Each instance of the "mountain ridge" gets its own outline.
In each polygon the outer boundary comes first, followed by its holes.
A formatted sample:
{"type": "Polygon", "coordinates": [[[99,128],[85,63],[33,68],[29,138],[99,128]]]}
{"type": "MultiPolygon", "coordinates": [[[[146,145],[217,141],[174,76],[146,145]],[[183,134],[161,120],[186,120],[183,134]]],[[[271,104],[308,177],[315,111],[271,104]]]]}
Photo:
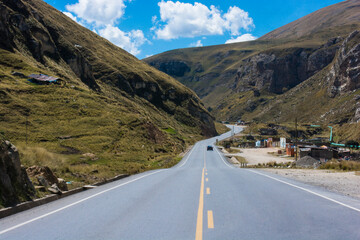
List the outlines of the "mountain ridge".
{"type": "Polygon", "coordinates": [[[302,37],[310,34],[318,32],[324,29],[341,26],[347,25],[360,22],[360,18],[359,14],[360,10],[360,0],[347,0],[321,9],[316,11],[286,25],[270,32],[259,38],[262,40],[278,39],[285,38],[289,39],[302,37]]]}
{"type": "MultiPolygon", "coordinates": [[[[356,29],[360,29],[360,23],[355,21],[360,18],[360,11],[353,11],[360,7],[360,1],[346,1],[320,10],[285,26],[271,32],[271,34],[254,41],[213,46],[198,48],[179,49],[153,56],[143,60],[151,65],[166,72],[170,66],[182,65],[182,69],[175,78],[191,88],[200,96],[211,113],[215,115],[218,120],[229,121],[236,121],[240,119],[249,121],[266,122],[290,121],[294,116],[292,108],[288,104],[284,104],[285,108],[275,106],[274,102],[284,102],[280,99],[284,97],[297,108],[302,108],[303,115],[298,117],[301,121],[328,124],[357,124],[354,117],[356,113],[355,105],[358,92],[357,78],[358,70],[349,63],[356,63],[358,59],[356,55],[357,49],[351,36],[357,39],[356,29]],[[308,97],[296,90],[303,88],[303,83],[313,81],[306,90],[314,93],[323,104],[327,102],[335,107],[340,107],[339,103],[348,98],[351,106],[341,107],[337,116],[327,113],[336,111],[331,106],[318,109],[319,114],[311,115],[312,107],[302,103],[302,99],[308,97]],[[289,38],[290,35],[297,35],[287,29],[295,24],[302,27],[302,21],[315,18],[320,14],[324,17],[314,24],[314,31],[300,32],[299,37],[289,38]],[[347,52],[349,48],[355,50],[349,59],[336,65],[337,56],[342,52],[347,52]],[[342,20],[337,24],[325,22],[330,18],[342,20]],[[329,88],[342,93],[331,96],[329,88]],[[335,77],[323,79],[335,70],[335,77]],[[290,92],[298,92],[292,98],[288,98],[290,92]],[[348,11],[350,18],[341,19],[348,11]],[[319,117],[325,114],[326,118],[315,119],[315,115],[319,117]],[[352,75],[347,75],[345,71],[350,71],[352,75]],[[336,80],[342,73],[341,80],[336,80]],[[341,12],[340,16],[332,15],[341,12]],[[267,111],[270,107],[273,111],[267,111]]],[[[314,102],[318,98],[313,98],[314,102]]]]}

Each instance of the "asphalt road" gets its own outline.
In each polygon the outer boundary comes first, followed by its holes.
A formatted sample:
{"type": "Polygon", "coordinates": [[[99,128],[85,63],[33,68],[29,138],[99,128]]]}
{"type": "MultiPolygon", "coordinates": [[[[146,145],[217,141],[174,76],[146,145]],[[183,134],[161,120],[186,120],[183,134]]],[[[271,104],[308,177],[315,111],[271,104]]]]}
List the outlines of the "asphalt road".
{"type": "MultiPolygon", "coordinates": [[[[360,201],[333,193],[328,192],[322,189],[286,179],[256,170],[234,168],[228,164],[217,150],[206,152],[206,146],[215,143],[214,138],[197,143],[178,165],[170,169],[156,170],[136,175],[74,195],[0,220],[0,239],[13,240],[25,239],[29,240],[56,239],[72,240],[107,239],[225,239],[277,239],[325,240],[336,239],[356,240],[360,239],[360,201]]],[[[230,133],[218,137],[218,139],[228,137],[230,133]]]]}

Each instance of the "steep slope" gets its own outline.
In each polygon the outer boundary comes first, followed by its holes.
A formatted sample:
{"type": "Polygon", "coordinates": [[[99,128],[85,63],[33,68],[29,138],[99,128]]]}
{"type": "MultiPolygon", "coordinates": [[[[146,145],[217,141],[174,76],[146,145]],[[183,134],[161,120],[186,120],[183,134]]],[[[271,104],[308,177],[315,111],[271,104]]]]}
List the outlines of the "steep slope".
{"type": "Polygon", "coordinates": [[[348,61],[348,65],[355,64],[352,68],[352,76],[350,81],[347,77],[340,77],[340,71],[343,75],[347,71],[345,67],[338,71],[331,70],[335,60],[342,50],[355,47],[347,42],[349,34],[360,28],[359,22],[360,16],[360,1],[346,1],[318,11],[297,21],[293,27],[276,30],[272,37],[265,36],[255,41],[198,48],[181,49],[167,52],[145,59],[147,63],[171,75],[194,90],[202,99],[210,111],[220,120],[231,120],[235,121],[241,118],[245,120],[270,121],[284,121],[294,117],[293,112],[295,108],[302,108],[303,121],[311,121],[341,123],[352,122],[355,113],[354,102],[349,103],[353,106],[341,107],[337,103],[352,98],[343,94],[336,94],[340,90],[351,89],[346,92],[354,94],[358,89],[358,83],[356,54],[348,61]],[[313,110],[311,104],[303,104],[312,96],[295,89],[302,89],[309,92],[335,92],[331,94],[325,94],[321,102],[330,104],[326,107],[320,107],[316,114],[311,114],[313,110]],[[325,118],[316,118],[315,116],[326,114],[332,107],[339,107],[339,115],[330,115],[325,118]],[[274,103],[283,105],[277,101],[284,98],[293,105],[289,106],[285,104],[284,108],[274,107],[274,103]],[[308,21],[314,22],[314,29],[307,29],[306,25],[308,21]],[[323,83],[323,75],[327,75],[330,71],[334,74],[323,83]],[[311,81],[313,89],[303,87],[305,83],[311,81]],[[344,83],[352,87],[343,88],[344,83]],[[267,111],[268,107],[274,111],[267,111]],[[294,34],[291,29],[296,29],[294,34]],[[292,35],[292,39],[286,37],[292,35]],[[298,32],[300,37],[296,37],[298,32]]]}
{"type": "Polygon", "coordinates": [[[194,92],[167,75],[151,67],[87,29],[77,24],[60,12],[40,0],[2,0],[0,4],[0,137],[11,140],[20,150],[25,165],[48,165],[54,169],[56,173],[66,179],[86,181],[94,181],[123,172],[131,173],[158,167],[169,166],[175,163],[174,157],[192,142],[206,136],[216,135],[213,119],[194,92]],[[39,85],[28,82],[26,75],[41,73],[60,78],[60,84],[39,85]]]}
{"type": "Polygon", "coordinates": [[[342,27],[346,25],[360,23],[360,0],[348,0],[340,3],[329,6],[319,10],[295,21],[277,29],[259,38],[263,40],[280,39],[286,38],[289,39],[293,39],[316,33],[318,32],[336,27],[342,27]]]}

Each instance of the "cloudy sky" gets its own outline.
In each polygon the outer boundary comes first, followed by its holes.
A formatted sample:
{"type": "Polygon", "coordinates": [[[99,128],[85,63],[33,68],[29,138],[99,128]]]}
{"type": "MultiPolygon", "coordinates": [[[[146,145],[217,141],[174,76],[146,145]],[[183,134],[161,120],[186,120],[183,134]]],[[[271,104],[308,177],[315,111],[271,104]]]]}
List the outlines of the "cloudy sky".
{"type": "Polygon", "coordinates": [[[178,1],[157,0],[44,0],[80,24],[86,27],[131,53],[140,59],[166,51],[179,48],[196,47],[253,40],[273,30],[323,7],[340,2],[340,0],[221,0],[178,1]]]}

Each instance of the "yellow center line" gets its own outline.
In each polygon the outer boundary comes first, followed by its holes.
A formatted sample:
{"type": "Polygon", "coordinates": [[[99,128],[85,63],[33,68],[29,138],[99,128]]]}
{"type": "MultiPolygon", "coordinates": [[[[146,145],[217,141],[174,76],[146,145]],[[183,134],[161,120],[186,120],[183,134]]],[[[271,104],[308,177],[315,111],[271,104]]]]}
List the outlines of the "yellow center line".
{"type": "Polygon", "coordinates": [[[214,227],[213,214],[214,213],[210,210],[207,211],[208,219],[208,227],[209,229],[213,229],[214,227]]]}
{"type": "Polygon", "coordinates": [[[210,193],[210,188],[206,188],[206,194],[209,195],[210,193]]]}
{"type": "Polygon", "coordinates": [[[197,218],[196,233],[195,240],[202,240],[203,228],[203,217],[204,199],[204,172],[205,168],[203,168],[202,173],[201,186],[200,190],[199,205],[197,218]]]}
{"type": "Polygon", "coordinates": [[[208,175],[208,173],[205,173],[205,175],[208,175]]]}
{"type": "Polygon", "coordinates": [[[206,182],[208,182],[208,178],[206,178],[206,182]]]}

